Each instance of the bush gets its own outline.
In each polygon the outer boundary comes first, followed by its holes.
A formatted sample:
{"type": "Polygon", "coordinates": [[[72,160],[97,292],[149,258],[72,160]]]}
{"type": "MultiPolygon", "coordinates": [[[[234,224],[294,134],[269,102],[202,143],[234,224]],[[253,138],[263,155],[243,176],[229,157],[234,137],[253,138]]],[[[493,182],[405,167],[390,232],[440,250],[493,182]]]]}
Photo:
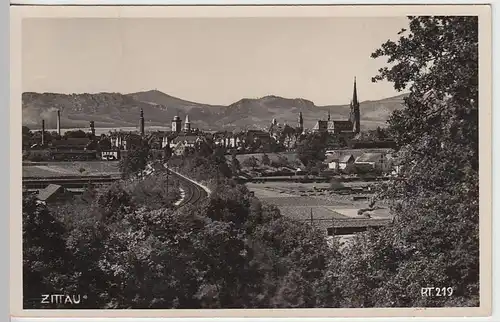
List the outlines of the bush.
{"type": "Polygon", "coordinates": [[[330,189],[333,190],[339,190],[345,188],[345,187],[339,179],[333,178],[330,182],[330,189]]]}

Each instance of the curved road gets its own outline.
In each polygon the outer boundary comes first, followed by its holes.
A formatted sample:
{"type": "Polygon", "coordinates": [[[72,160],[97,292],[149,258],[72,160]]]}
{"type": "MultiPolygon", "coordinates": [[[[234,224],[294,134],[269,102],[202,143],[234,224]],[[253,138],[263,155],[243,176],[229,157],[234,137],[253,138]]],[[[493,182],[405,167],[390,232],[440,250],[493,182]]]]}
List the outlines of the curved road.
{"type": "Polygon", "coordinates": [[[164,165],[167,170],[171,176],[175,176],[179,181],[185,193],[183,200],[179,203],[177,207],[180,208],[190,204],[195,204],[201,201],[207,197],[211,193],[210,189],[183,175],[168,168],[164,165]]]}

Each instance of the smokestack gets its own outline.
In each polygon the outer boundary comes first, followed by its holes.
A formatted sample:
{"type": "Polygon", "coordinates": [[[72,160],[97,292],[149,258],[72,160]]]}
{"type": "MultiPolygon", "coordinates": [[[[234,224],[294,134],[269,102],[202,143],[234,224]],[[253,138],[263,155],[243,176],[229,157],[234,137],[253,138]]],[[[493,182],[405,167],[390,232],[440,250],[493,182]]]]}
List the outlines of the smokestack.
{"type": "Polygon", "coordinates": [[[45,122],[42,118],[42,126],[41,141],[42,146],[46,145],[45,144],[45,122]]]}
{"type": "Polygon", "coordinates": [[[94,121],[90,121],[90,129],[92,136],[93,139],[95,136],[95,128],[94,121]]]}
{"type": "Polygon", "coordinates": [[[142,107],[140,110],[140,132],[141,136],[144,136],[145,133],[144,128],[144,115],[142,107]]]}
{"type": "Polygon", "coordinates": [[[57,110],[57,131],[58,135],[61,135],[61,127],[60,129],[61,123],[60,114],[60,110],[57,110]]]}

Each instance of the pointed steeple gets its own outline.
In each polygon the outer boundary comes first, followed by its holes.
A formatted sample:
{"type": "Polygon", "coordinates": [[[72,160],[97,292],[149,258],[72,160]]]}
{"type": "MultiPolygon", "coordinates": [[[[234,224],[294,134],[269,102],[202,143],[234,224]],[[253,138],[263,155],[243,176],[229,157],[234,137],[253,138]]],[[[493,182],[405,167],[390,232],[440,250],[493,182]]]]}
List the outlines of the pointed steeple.
{"type": "Polygon", "coordinates": [[[359,104],[357,96],[357,90],[356,81],[356,77],[354,77],[354,83],[353,94],[352,101],[353,105],[355,105],[359,104]]]}
{"type": "Polygon", "coordinates": [[[353,132],[355,133],[359,133],[360,131],[360,114],[359,103],[357,95],[356,77],[354,77],[353,95],[350,106],[351,106],[351,114],[350,118],[353,126],[353,132]]]}
{"type": "Polygon", "coordinates": [[[303,117],[302,112],[299,112],[298,123],[299,128],[302,129],[303,127],[303,117]]]}
{"type": "Polygon", "coordinates": [[[186,115],[184,126],[184,128],[185,132],[189,132],[191,131],[191,127],[189,119],[189,115],[186,115]]]}
{"type": "Polygon", "coordinates": [[[328,119],[326,120],[330,121],[331,119],[330,110],[328,110],[328,119]]]}

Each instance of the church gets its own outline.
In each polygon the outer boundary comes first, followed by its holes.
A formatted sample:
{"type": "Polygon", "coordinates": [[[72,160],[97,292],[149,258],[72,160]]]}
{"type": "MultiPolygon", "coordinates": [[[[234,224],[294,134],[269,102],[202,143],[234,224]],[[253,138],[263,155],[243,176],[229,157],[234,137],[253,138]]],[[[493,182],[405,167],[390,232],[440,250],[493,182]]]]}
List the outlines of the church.
{"type": "Polygon", "coordinates": [[[354,135],[360,132],[360,117],[359,102],[357,96],[356,79],[355,77],[354,82],[353,96],[350,105],[350,115],[348,120],[330,120],[330,110],[328,113],[328,120],[318,120],[316,124],[311,131],[316,132],[326,132],[334,134],[349,134],[354,135]]]}

